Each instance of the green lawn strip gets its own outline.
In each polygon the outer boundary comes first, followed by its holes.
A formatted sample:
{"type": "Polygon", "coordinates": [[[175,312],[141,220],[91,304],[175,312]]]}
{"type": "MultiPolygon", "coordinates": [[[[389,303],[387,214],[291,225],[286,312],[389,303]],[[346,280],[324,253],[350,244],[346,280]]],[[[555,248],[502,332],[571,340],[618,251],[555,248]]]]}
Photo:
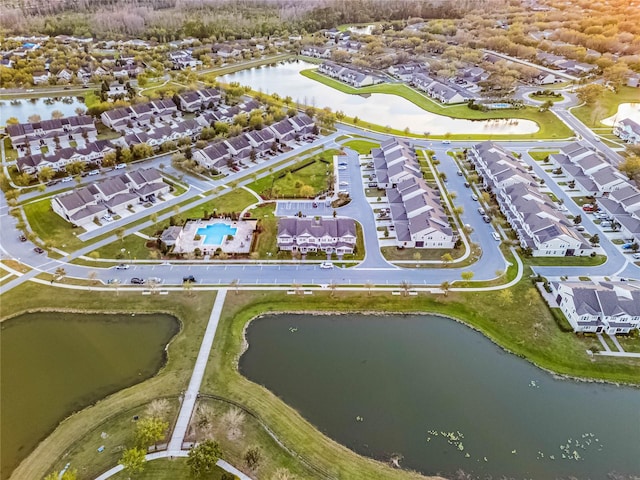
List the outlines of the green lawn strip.
{"type": "Polygon", "coordinates": [[[48,197],[34,202],[25,204],[23,208],[28,222],[35,234],[46,244],[63,250],[68,252],[76,250],[82,247],[83,243],[74,233],[84,233],[84,229],[78,228],[73,228],[71,224],[65,220],[51,209],[51,201],[48,197]]]}
{"type": "Polygon", "coordinates": [[[133,260],[153,259],[151,252],[156,250],[151,250],[146,245],[148,241],[137,235],[126,235],[122,240],[117,240],[111,243],[101,247],[87,255],[90,257],[95,253],[99,259],[106,259],[129,260],[129,256],[133,260]],[[126,249],[123,254],[122,249],[126,249]]]}
{"type": "Polygon", "coordinates": [[[559,153],[559,150],[530,150],[528,152],[532,159],[533,159],[540,162],[544,160],[550,155],[559,153]]]}
{"type": "MultiPolygon", "coordinates": [[[[389,246],[387,247],[381,247],[381,251],[385,259],[392,261],[396,261],[427,260],[431,261],[435,260],[440,261],[442,256],[449,253],[454,259],[461,257],[465,251],[464,247],[456,249],[408,248],[400,249],[394,246],[389,246]],[[417,253],[419,257],[416,256],[417,253]]],[[[431,265],[433,266],[437,266],[437,268],[442,268],[443,264],[431,265]]]]}
{"type": "Polygon", "coordinates": [[[620,104],[625,103],[638,103],[638,89],[631,87],[620,87],[617,93],[606,90],[600,101],[593,105],[589,106],[585,105],[574,108],[570,110],[574,116],[589,128],[597,128],[604,127],[609,130],[612,128],[601,123],[601,120],[608,118],[616,114],[620,104]]]}
{"type": "MultiPolygon", "coordinates": [[[[347,94],[367,94],[376,93],[391,94],[400,96],[429,112],[454,118],[475,120],[496,119],[524,119],[536,122],[541,129],[533,134],[511,135],[487,135],[479,134],[473,135],[455,134],[451,131],[451,135],[429,135],[429,138],[476,139],[491,138],[495,139],[566,138],[573,136],[573,132],[550,111],[540,112],[536,107],[527,107],[516,110],[482,112],[468,108],[467,104],[461,104],[450,106],[444,106],[406,85],[398,83],[391,84],[385,83],[377,85],[359,88],[352,87],[318,73],[312,69],[299,72],[308,78],[318,81],[347,94]]],[[[361,120],[356,124],[373,130],[387,132],[391,134],[407,135],[406,132],[366,123],[361,120]]],[[[424,135],[410,134],[409,136],[424,138],[424,135]]],[[[353,123],[353,119],[345,118],[346,123],[353,123]]]]}
{"type": "Polygon", "coordinates": [[[216,68],[209,72],[200,72],[196,71],[196,75],[203,77],[205,79],[214,79],[219,76],[234,73],[238,71],[244,70],[264,65],[272,64],[292,58],[294,54],[285,53],[250,61],[246,61],[222,67],[216,68]]]}
{"type": "Polygon", "coordinates": [[[513,352],[560,374],[622,382],[637,383],[640,360],[602,357],[590,358],[584,353],[593,343],[593,339],[582,338],[572,333],[564,333],[559,330],[551,313],[529,280],[524,280],[508,290],[512,292],[512,299],[506,303],[495,293],[477,292],[450,292],[448,296],[421,294],[415,297],[393,296],[388,292],[364,293],[335,292],[333,296],[329,293],[317,292],[308,296],[288,296],[282,292],[244,292],[228,295],[202,389],[239,402],[258,413],[284,445],[293,449],[304,458],[336,478],[363,479],[417,478],[416,474],[389,469],[380,463],[363,458],[321,434],[294,410],[266,389],[247,380],[237,371],[237,360],[244,347],[244,330],[248,321],[256,316],[270,312],[322,311],[351,312],[367,311],[416,313],[421,312],[439,313],[457,318],[480,330],[495,342],[513,352]]]}
{"type": "Polygon", "coordinates": [[[525,259],[526,264],[533,266],[596,266],[601,265],[606,262],[607,258],[606,255],[597,255],[593,257],[589,256],[559,257],[532,257],[525,259]]]}
{"type": "Polygon", "coordinates": [[[5,159],[8,161],[12,161],[17,159],[17,152],[16,150],[12,148],[12,145],[10,137],[5,137],[3,141],[4,142],[5,152],[5,159]]]}
{"type": "Polygon", "coordinates": [[[364,140],[352,140],[344,143],[343,142],[343,146],[351,149],[356,151],[360,154],[370,154],[371,149],[380,147],[380,143],[364,140]]]}
{"type": "Polygon", "coordinates": [[[277,197],[282,198],[301,198],[300,189],[306,185],[312,187],[313,193],[312,198],[328,189],[328,180],[333,172],[333,156],[340,154],[340,150],[330,149],[312,156],[280,172],[273,173],[262,177],[247,186],[261,196],[268,199],[277,197]]]}
{"type": "MultiPolygon", "coordinates": [[[[144,471],[132,477],[129,473],[124,470],[118,473],[111,478],[115,480],[126,480],[132,478],[139,480],[172,480],[187,479],[191,478],[190,470],[186,458],[168,459],[164,458],[145,463],[144,471]]],[[[206,475],[206,480],[221,480],[224,470],[216,466],[214,470],[206,475]]]]}
{"type": "Polygon", "coordinates": [[[252,247],[252,252],[256,252],[259,259],[275,259],[279,258],[277,254],[278,253],[277,244],[277,225],[278,221],[274,214],[276,205],[272,202],[254,208],[250,210],[252,218],[258,219],[258,223],[257,227],[259,231],[252,247]]]}
{"type": "Polygon", "coordinates": [[[127,292],[122,288],[117,296],[114,292],[69,290],[27,282],[1,295],[4,318],[35,309],[72,309],[80,311],[103,312],[112,311],[134,313],[165,312],[176,316],[182,323],[182,329],[171,342],[167,350],[168,359],[166,364],[156,376],[142,383],[120,391],[69,417],[23,461],[14,473],[14,478],[37,479],[51,471],[53,464],[66,463],[64,455],[81,437],[111,416],[143,404],[159,397],[179,395],[187,386],[211,310],[215,295],[211,292],[190,295],[186,292],[173,292],[165,296],[152,295],[143,297],[139,292],[127,292]]]}

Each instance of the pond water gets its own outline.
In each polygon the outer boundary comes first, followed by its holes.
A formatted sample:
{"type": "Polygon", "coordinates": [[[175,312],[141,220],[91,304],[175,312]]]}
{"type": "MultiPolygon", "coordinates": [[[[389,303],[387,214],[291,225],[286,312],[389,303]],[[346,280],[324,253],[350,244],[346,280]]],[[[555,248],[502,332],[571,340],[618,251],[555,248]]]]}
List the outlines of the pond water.
{"type": "Polygon", "coordinates": [[[352,95],[344,93],[309,78],[300,75],[299,71],[316,67],[316,65],[303,61],[299,61],[250,69],[219,77],[220,81],[225,83],[238,82],[242,85],[249,85],[254,90],[278,94],[282,97],[290,96],[294,101],[307,105],[322,107],[328,106],[335,111],[340,110],[350,117],[359,117],[362,121],[403,130],[407,127],[414,133],[423,134],[427,132],[434,135],[455,134],[526,134],[538,132],[539,128],[535,122],[520,119],[510,120],[493,120],[475,121],[451,118],[427,112],[404,98],[391,94],[352,95]]]}
{"type": "Polygon", "coordinates": [[[624,103],[619,105],[618,110],[616,114],[601,121],[605,125],[609,126],[613,126],[619,121],[628,118],[630,118],[640,124],[640,103],[624,103]]]}
{"type": "Polygon", "coordinates": [[[0,344],[2,407],[0,411],[1,478],[8,478],[11,472],[59,422],[73,412],[81,409],[110,394],[140,382],[154,375],[165,362],[164,348],[180,327],[178,321],[169,315],[124,315],[49,313],[34,313],[22,315],[1,324],[0,344]]]}
{"type": "Polygon", "coordinates": [[[266,315],[252,322],[247,331],[249,347],[240,360],[240,370],[249,379],[268,388],[330,437],[359,453],[386,461],[394,454],[403,455],[401,466],[428,474],[440,473],[450,478],[459,468],[480,478],[539,479],[566,478],[571,475],[581,479],[604,479],[609,472],[640,475],[640,393],[638,389],[557,379],[516,356],[506,353],[479,333],[451,320],[436,316],[376,316],[354,315],[312,316],[288,315],[266,315]]]}
{"type": "Polygon", "coordinates": [[[28,122],[28,117],[35,114],[39,114],[42,120],[48,120],[52,118],[52,112],[56,110],[61,111],[65,117],[77,115],[75,109],[80,108],[86,111],[86,106],[80,97],[61,97],[56,99],[50,98],[44,98],[20,99],[16,100],[14,105],[10,100],[4,100],[0,101],[0,125],[5,125],[7,119],[13,117],[17,118],[20,123],[28,122]]]}

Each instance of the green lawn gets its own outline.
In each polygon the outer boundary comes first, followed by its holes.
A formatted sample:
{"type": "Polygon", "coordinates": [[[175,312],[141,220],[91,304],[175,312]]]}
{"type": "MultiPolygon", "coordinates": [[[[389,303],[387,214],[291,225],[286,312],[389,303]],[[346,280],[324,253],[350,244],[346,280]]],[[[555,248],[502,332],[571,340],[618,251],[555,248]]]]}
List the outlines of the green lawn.
{"type": "MultiPolygon", "coordinates": [[[[473,140],[487,138],[500,139],[515,138],[522,139],[535,138],[552,139],[567,138],[573,136],[573,132],[550,111],[540,112],[537,108],[529,107],[518,110],[483,112],[469,109],[466,104],[447,106],[438,103],[419,92],[403,84],[398,83],[390,84],[386,83],[360,88],[354,88],[318,73],[312,69],[300,71],[302,75],[325,84],[345,93],[352,94],[380,93],[397,95],[406,99],[427,111],[437,114],[455,118],[478,120],[487,119],[524,119],[536,122],[541,129],[534,134],[516,135],[466,135],[453,132],[447,136],[430,135],[430,138],[447,138],[463,140],[473,140]]],[[[356,125],[391,134],[407,135],[407,133],[396,129],[388,129],[379,125],[369,124],[360,121],[356,125]]],[[[408,136],[424,137],[424,135],[413,134],[408,136]]],[[[353,123],[353,119],[346,119],[348,123],[353,123]]]]}
{"type": "Polygon", "coordinates": [[[17,151],[12,148],[11,140],[10,137],[6,137],[3,141],[4,142],[5,152],[5,159],[9,161],[12,161],[17,159],[17,151]]]}
{"type": "Polygon", "coordinates": [[[329,188],[329,180],[333,172],[333,156],[341,153],[337,150],[333,149],[315,155],[283,171],[268,175],[258,179],[247,186],[266,199],[279,198],[312,198],[325,191],[329,188]],[[301,195],[301,189],[305,186],[311,186],[310,195],[301,195]]]}
{"type": "Polygon", "coordinates": [[[606,262],[607,258],[605,255],[597,255],[593,257],[589,256],[559,257],[533,257],[526,259],[526,264],[533,266],[597,266],[606,262]]]}
{"type": "MultiPolygon", "coordinates": [[[[143,472],[132,477],[124,470],[111,477],[115,480],[127,480],[130,478],[135,478],[135,480],[175,480],[191,478],[189,469],[186,458],[177,458],[172,460],[166,459],[155,460],[147,463],[143,472]]],[[[214,471],[205,478],[208,480],[220,480],[224,471],[217,466],[214,471]]]]}
{"type": "Polygon", "coordinates": [[[70,223],[65,220],[57,214],[51,208],[51,200],[46,198],[32,203],[25,204],[23,208],[30,226],[37,236],[49,246],[59,248],[65,251],[71,251],[79,249],[83,244],[74,234],[79,234],[84,233],[84,229],[80,228],[73,228],[70,223]]]}
{"type": "Polygon", "coordinates": [[[559,96],[549,95],[548,94],[542,95],[534,95],[533,93],[528,95],[532,100],[534,100],[542,102],[550,101],[554,103],[564,100],[564,97],[561,93],[559,96]]]}
{"type": "MultiPolygon", "coordinates": [[[[129,260],[129,258],[136,260],[150,259],[154,258],[151,252],[154,251],[146,247],[147,240],[144,239],[137,235],[132,234],[124,237],[122,240],[117,240],[94,251],[97,252],[98,258],[103,259],[129,260]],[[125,254],[122,253],[122,249],[125,249],[125,254]]],[[[91,256],[92,252],[87,256],[91,256]]]]}
{"type": "Polygon", "coordinates": [[[258,258],[263,259],[277,259],[277,218],[274,214],[275,210],[275,203],[268,203],[251,209],[252,218],[258,219],[260,232],[257,237],[252,251],[257,253],[258,258]]]}
{"type": "Polygon", "coordinates": [[[534,160],[540,162],[550,155],[559,153],[559,150],[530,150],[528,153],[534,160]]]}
{"type": "Polygon", "coordinates": [[[364,140],[352,140],[341,144],[345,147],[356,151],[360,154],[369,154],[373,148],[377,148],[381,145],[376,142],[364,140]]]}
{"type": "Polygon", "coordinates": [[[600,101],[593,105],[589,106],[585,105],[571,109],[571,113],[589,128],[604,128],[611,132],[612,127],[602,124],[601,120],[615,115],[621,103],[638,103],[640,100],[640,94],[637,88],[629,87],[621,87],[617,93],[607,90],[600,101]]]}

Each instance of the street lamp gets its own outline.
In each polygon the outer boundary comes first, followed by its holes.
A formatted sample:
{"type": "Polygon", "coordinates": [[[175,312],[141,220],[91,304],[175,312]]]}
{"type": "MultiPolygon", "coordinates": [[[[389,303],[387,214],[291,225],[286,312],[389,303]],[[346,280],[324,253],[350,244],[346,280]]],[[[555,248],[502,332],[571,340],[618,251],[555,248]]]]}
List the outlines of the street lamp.
{"type": "Polygon", "coordinates": [[[131,252],[125,249],[126,248],[121,248],[121,250],[120,250],[124,258],[125,251],[128,254],[130,262],[131,265],[132,263],[132,261],[131,252]]]}

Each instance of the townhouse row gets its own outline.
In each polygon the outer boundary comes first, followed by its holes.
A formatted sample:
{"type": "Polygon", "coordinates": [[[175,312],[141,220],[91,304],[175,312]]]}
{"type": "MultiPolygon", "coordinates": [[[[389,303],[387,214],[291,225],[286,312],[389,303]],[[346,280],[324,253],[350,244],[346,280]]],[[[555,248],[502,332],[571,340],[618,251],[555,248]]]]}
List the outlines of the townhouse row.
{"type": "Polygon", "coordinates": [[[383,83],[385,79],[369,70],[353,67],[347,67],[331,62],[324,62],[318,67],[318,71],[321,73],[345,83],[354,87],[361,87],[383,83]]]}
{"type": "Polygon", "coordinates": [[[396,246],[402,248],[454,248],[457,238],[452,229],[447,215],[442,207],[439,192],[431,187],[425,182],[413,145],[401,139],[391,138],[382,143],[379,148],[374,148],[371,152],[377,185],[378,189],[385,189],[396,239],[396,246]]]}
{"type": "Polygon", "coordinates": [[[494,194],[499,207],[519,239],[522,248],[529,249],[533,256],[581,256],[590,255],[593,250],[576,228],[556,207],[547,194],[541,192],[538,182],[530,173],[524,163],[517,159],[500,146],[488,141],[476,145],[467,151],[467,158],[474,164],[486,190],[494,194]]]}
{"type": "Polygon", "coordinates": [[[39,153],[44,146],[51,152],[57,149],[71,146],[73,142],[95,142],[97,138],[97,131],[93,117],[86,115],[81,115],[29,123],[12,124],[6,126],[6,131],[10,138],[12,146],[17,152],[19,157],[35,153],[39,153]]]}
{"type": "Polygon", "coordinates": [[[120,215],[132,206],[140,203],[154,202],[156,198],[169,192],[171,188],[163,179],[159,171],[153,168],[148,168],[125,173],[75,190],[71,192],[54,196],[51,201],[52,210],[73,225],[83,227],[108,214],[120,215]]]}
{"type": "Polygon", "coordinates": [[[348,218],[328,218],[318,217],[312,218],[286,217],[278,220],[277,243],[279,250],[306,253],[319,251],[340,256],[353,253],[356,242],[356,229],[355,220],[348,218]]]}

